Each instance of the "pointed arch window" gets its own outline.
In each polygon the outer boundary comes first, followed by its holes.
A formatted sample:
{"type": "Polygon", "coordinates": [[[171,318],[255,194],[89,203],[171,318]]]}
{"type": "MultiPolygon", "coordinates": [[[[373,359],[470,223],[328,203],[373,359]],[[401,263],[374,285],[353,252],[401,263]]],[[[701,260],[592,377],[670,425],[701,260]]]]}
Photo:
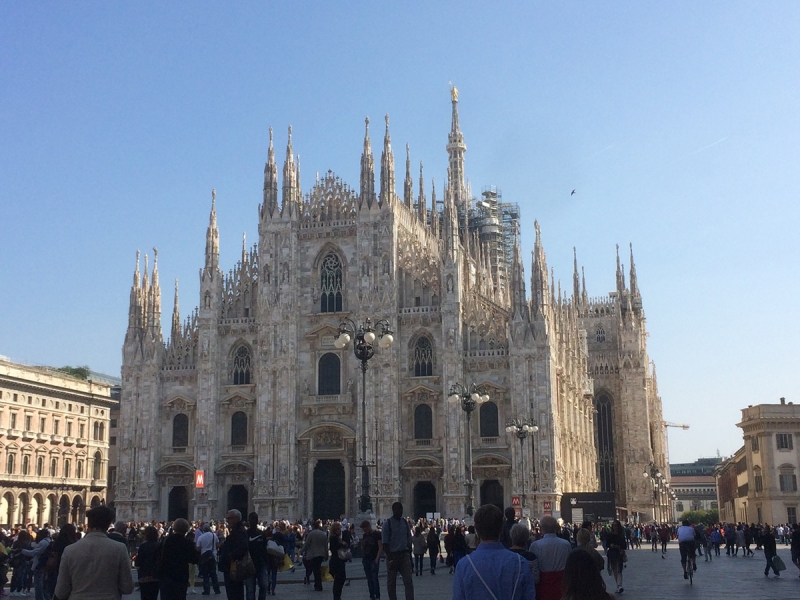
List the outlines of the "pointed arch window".
{"type": "Polygon", "coordinates": [[[247,414],[241,411],[238,411],[232,415],[231,422],[231,446],[244,446],[247,444],[248,432],[248,419],[247,414]]]}
{"type": "Polygon", "coordinates": [[[490,401],[480,405],[480,437],[499,437],[499,427],[498,408],[496,403],[490,401]]]}
{"type": "Polygon", "coordinates": [[[93,471],[93,479],[97,480],[101,479],[102,455],[99,451],[94,454],[93,471]]]}
{"type": "Polygon", "coordinates": [[[414,411],[414,440],[428,440],[432,439],[432,412],[431,407],[427,404],[419,404],[414,411]]]}
{"type": "Polygon", "coordinates": [[[343,273],[341,260],[335,252],[330,252],[325,257],[322,262],[320,269],[320,284],[321,290],[320,309],[321,313],[340,312],[343,310],[342,294],[343,282],[343,273]]]}
{"type": "Polygon", "coordinates": [[[599,326],[596,331],[596,341],[599,342],[605,342],[605,332],[603,327],[599,326]]]}
{"type": "Polygon", "coordinates": [[[188,447],[189,425],[188,416],[183,413],[179,413],[173,418],[172,437],[172,446],[179,448],[188,447]]]}
{"type": "Polygon", "coordinates": [[[251,378],[251,357],[249,349],[246,346],[242,345],[237,348],[234,356],[233,371],[233,385],[249,385],[251,378]]]}
{"type": "Polygon", "coordinates": [[[433,347],[430,339],[426,336],[422,336],[415,342],[413,357],[413,371],[415,377],[430,376],[433,374],[433,361],[434,363],[433,347]]]}
{"type": "Polygon", "coordinates": [[[334,353],[326,353],[320,358],[318,368],[318,395],[339,395],[341,392],[341,364],[339,356],[334,353]]]}
{"type": "Polygon", "coordinates": [[[596,399],[595,427],[597,434],[598,471],[600,482],[600,492],[615,492],[615,475],[612,418],[612,412],[611,401],[608,395],[602,394],[596,399]]]}

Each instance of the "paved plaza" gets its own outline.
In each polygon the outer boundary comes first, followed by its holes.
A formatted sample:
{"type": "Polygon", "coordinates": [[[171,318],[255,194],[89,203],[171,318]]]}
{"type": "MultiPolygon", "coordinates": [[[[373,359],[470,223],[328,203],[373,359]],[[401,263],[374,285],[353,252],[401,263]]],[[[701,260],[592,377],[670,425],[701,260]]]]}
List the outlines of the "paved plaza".
{"type": "MultiPolygon", "coordinates": [[[[624,574],[624,593],[617,597],[653,600],[695,599],[754,600],[800,600],[800,571],[791,563],[789,549],[780,545],[778,552],[788,567],[778,579],[771,573],[768,579],[763,574],[765,561],[761,550],[752,558],[726,557],[723,550],[721,556],[708,563],[698,556],[698,567],[692,587],[682,577],[677,543],[672,542],[664,560],[659,552],[651,552],[649,548],[628,551],[629,559],[624,574]]],[[[299,599],[329,598],[332,594],[332,583],[324,583],[324,592],[315,592],[312,585],[303,585],[304,569],[298,568],[295,573],[288,572],[280,573],[276,597],[299,599]]],[[[423,577],[414,577],[415,595],[416,600],[451,598],[452,578],[445,566],[440,566],[435,577],[425,570],[423,577]]],[[[343,588],[343,599],[368,600],[369,596],[360,561],[347,564],[347,572],[352,578],[350,586],[343,588]]],[[[381,599],[388,600],[384,562],[381,566],[381,599]]],[[[613,578],[604,573],[608,591],[616,590],[613,578]]],[[[402,578],[398,578],[398,599],[404,599],[402,578]]],[[[125,599],[139,600],[138,591],[125,599]]],[[[225,599],[223,587],[222,594],[211,598],[225,599]]],[[[202,589],[198,586],[198,600],[202,589]]]]}

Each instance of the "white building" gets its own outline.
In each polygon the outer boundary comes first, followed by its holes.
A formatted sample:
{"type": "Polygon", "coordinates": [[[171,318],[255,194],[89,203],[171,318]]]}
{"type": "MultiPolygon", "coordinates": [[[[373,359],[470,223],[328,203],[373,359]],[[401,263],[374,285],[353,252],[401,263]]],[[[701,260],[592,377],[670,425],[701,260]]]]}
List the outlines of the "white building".
{"type": "Polygon", "coordinates": [[[640,475],[652,461],[665,468],[663,419],[654,372],[647,353],[645,319],[632,254],[628,282],[617,253],[615,290],[605,297],[589,298],[576,260],[570,299],[549,270],[538,223],[529,279],[525,276],[519,241],[519,209],[490,187],[475,200],[465,177],[465,139],[460,129],[457,94],[453,91],[446,185],[425,187],[421,166],[416,195],[408,148],[402,198],[395,194],[395,167],[387,117],[377,192],[368,119],[357,191],[328,171],[304,194],[290,130],[280,183],[271,134],[261,203],[257,209],[259,244],[242,248],[240,260],[226,276],[220,268],[216,196],[212,197],[198,309],[183,323],[178,313],[177,284],[170,339],[165,343],[161,332],[161,293],[156,256],[140,276],[138,256],[130,297],[129,323],[123,348],[120,455],[115,505],[123,518],[220,517],[229,506],[256,511],[264,518],[355,515],[360,486],[361,445],[365,438],[376,514],[387,517],[392,502],[402,499],[413,516],[433,512],[462,517],[468,503],[466,438],[470,435],[476,506],[489,502],[504,506],[516,495],[537,515],[558,506],[564,492],[614,491],[622,512],[651,514],[651,492],[640,475]],[[387,318],[395,332],[395,345],[375,353],[366,377],[366,415],[361,413],[361,373],[350,349],[334,345],[342,321],[387,318]],[[462,409],[445,402],[453,384],[479,384],[491,399],[476,410],[469,432],[462,409]],[[503,430],[510,418],[533,419],[540,429],[522,444],[503,430]],[[198,470],[204,475],[204,488],[192,485],[198,470]]]}

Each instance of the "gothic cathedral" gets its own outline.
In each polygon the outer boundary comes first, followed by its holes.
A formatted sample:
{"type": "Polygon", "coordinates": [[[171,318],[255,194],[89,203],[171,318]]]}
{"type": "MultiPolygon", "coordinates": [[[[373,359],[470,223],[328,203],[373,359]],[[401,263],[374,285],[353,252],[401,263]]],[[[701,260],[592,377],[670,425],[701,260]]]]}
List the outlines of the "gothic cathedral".
{"type": "Polygon", "coordinates": [[[457,91],[453,88],[448,175],[439,201],[433,183],[427,199],[421,164],[416,198],[407,151],[403,198],[396,196],[394,160],[387,116],[377,193],[368,118],[357,192],[328,170],[304,196],[290,129],[282,177],[279,183],[271,130],[262,202],[258,209],[258,244],[249,249],[244,242],[240,261],[226,275],[221,269],[214,192],[206,241],[199,306],[184,322],[179,317],[177,281],[170,339],[164,343],[161,328],[161,295],[156,254],[140,276],[138,252],[123,352],[119,466],[115,505],[120,519],[222,518],[228,508],[257,512],[262,519],[354,516],[358,511],[362,460],[368,464],[374,514],[388,517],[393,501],[403,501],[408,515],[464,516],[468,505],[519,503],[534,516],[557,511],[563,494],[608,490],[622,513],[651,518],[654,492],[642,475],[651,462],[666,470],[666,453],[661,402],[646,345],[645,319],[631,252],[628,281],[617,250],[616,289],[605,297],[589,298],[576,258],[572,294],[568,297],[549,270],[537,222],[528,295],[519,240],[519,208],[490,187],[474,199],[464,172],[465,142],[459,123],[457,91]],[[362,388],[361,367],[351,348],[335,344],[342,321],[362,322],[387,318],[394,332],[394,345],[376,349],[362,388]],[[468,422],[460,403],[447,403],[452,385],[479,386],[483,399],[468,422]],[[514,418],[538,427],[522,440],[505,428],[514,418]]]}

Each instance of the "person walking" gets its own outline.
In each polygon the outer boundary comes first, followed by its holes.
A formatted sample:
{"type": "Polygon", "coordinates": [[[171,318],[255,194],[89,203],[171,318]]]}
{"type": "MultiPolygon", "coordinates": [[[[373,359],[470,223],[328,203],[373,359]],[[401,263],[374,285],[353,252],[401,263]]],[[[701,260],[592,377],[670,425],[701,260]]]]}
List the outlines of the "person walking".
{"type": "Polygon", "coordinates": [[[159,581],[157,571],[158,554],[159,546],[158,540],[159,538],[158,531],[152,526],[147,526],[144,531],[144,541],[136,551],[135,564],[137,568],[138,577],[141,600],[157,600],[159,592],[159,581]]]}
{"type": "Polygon", "coordinates": [[[528,527],[521,523],[516,523],[512,528],[510,533],[512,544],[509,550],[525,558],[528,562],[533,579],[534,584],[538,583],[540,578],[538,562],[536,555],[528,550],[530,542],[530,531],[528,527]]]}
{"type": "Polygon", "coordinates": [[[241,511],[233,509],[227,512],[226,519],[228,526],[228,532],[220,549],[219,570],[223,572],[225,589],[228,600],[244,600],[245,593],[244,581],[234,581],[231,576],[231,567],[233,562],[242,560],[248,552],[248,535],[242,522],[241,511]]]}
{"type": "Polygon", "coordinates": [[[33,573],[35,593],[35,600],[45,600],[45,566],[52,548],[50,546],[51,542],[49,530],[43,528],[38,531],[35,546],[31,549],[22,550],[22,554],[31,560],[31,568],[33,573]]]}
{"type": "Polygon", "coordinates": [[[264,532],[258,527],[258,514],[253,512],[248,515],[248,525],[247,529],[248,539],[248,551],[255,568],[255,574],[245,580],[245,600],[256,600],[256,587],[258,587],[258,600],[264,600],[270,592],[270,558],[267,554],[267,540],[264,532]]]}
{"type": "Polygon", "coordinates": [[[437,559],[440,552],[440,538],[435,524],[430,526],[428,531],[426,540],[430,562],[430,573],[435,576],[436,573],[437,559]]]}
{"type": "Polygon", "coordinates": [[[383,545],[380,532],[373,530],[370,520],[364,520],[361,524],[362,534],[361,543],[362,553],[362,563],[367,581],[370,598],[370,600],[375,600],[380,598],[379,573],[380,559],[383,553],[383,545]]]}
{"type": "Polygon", "coordinates": [[[764,525],[762,532],[761,541],[764,550],[764,554],[766,561],[766,567],[763,575],[768,576],[770,568],[772,569],[776,577],[780,577],[780,573],[776,568],[773,562],[773,559],[777,554],[775,537],[774,532],[770,529],[769,525],[764,525]]]}
{"type": "Polygon", "coordinates": [[[202,528],[202,533],[197,539],[196,546],[200,556],[198,564],[199,573],[203,581],[203,590],[202,595],[209,595],[212,586],[215,594],[221,594],[220,587],[217,575],[217,558],[218,554],[217,549],[218,539],[214,531],[212,531],[210,525],[205,523],[202,528]]]}
{"type": "Polygon", "coordinates": [[[383,547],[387,554],[387,587],[389,600],[397,600],[396,585],[397,573],[401,574],[404,586],[406,600],[414,600],[414,587],[412,574],[411,553],[412,546],[410,525],[403,518],[403,504],[396,501],[392,506],[393,516],[383,521],[382,534],[383,547]]]}
{"type": "Polygon", "coordinates": [[[346,563],[344,559],[339,556],[339,551],[346,551],[350,548],[342,541],[342,524],[338,520],[331,525],[329,533],[329,548],[330,552],[329,571],[334,578],[333,585],[333,600],[341,600],[342,592],[346,578],[346,563]]]}
{"type": "Polygon", "coordinates": [[[563,600],[614,600],[614,596],[607,592],[605,583],[599,570],[595,568],[596,564],[588,553],[582,549],[578,548],[570,552],[565,567],[563,600]]]}
{"type": "Polygon", "coordinates": [[[198,555],[192,538],[187,537],[190,527],[188,521],[184,519],[177,519],[173,524],[171,531],[164,540],[157,571],[161,600],[186,600],[189,577],[189,564],[198,562],[198,555]]]}
{"type": "Polygon", "coordinates": [[[615,520],[611,525],[611,529],[607,537],[607,556],[608,564],[617,585],[617,593],[624,593],[622,571],[625,560],[626,544],[624,535],[621,524],[619,520],[615,520]]]}
{"type": "Polygon", "coordinates": [[[528,562],[524,557],[507,550],[500,541],[503,529],[503,513],[495,505],[483,505],[475,512],[474,521],[480,542],[475,552],[470,553],[458,564],[453,583],[452,600],[533,600],[537,598],[536,589],[528,562]]]}
{"type": "Polygon", "coordinates": [[[540,578],[536,588],[536,597],[540,600],[559,600],[561,596],[563,576],[567,557],[572,548],[569,542],[557,536],[559,527],[557,521],[551,516],[544,516],[540,522],[540,527],[543,537],[530,544],[529,550],[536,555],[539,563],[540,578]]]}
{"type": "Polygon", "coordinates": [[[422,576],[422,572],[424,567],[424,555],[427,549],[427,541],[423,534],[421,526],[416,526],[412,538],[412,544],[414,559],[414,572],[415,576],[422,576]]]}
{"type": "Polygon", "coordinates": [[[322,529],[322,521],[318,519],[313,523],[313,528],[305,537],[302,551],[304,559],[306,563],[306,572],[305,583],[309,582],[311,573],[313,573],[314,579],[314,589],[317,591],[323,591],[321,570],[322,562],[328,558],[328,552],[327,535],[322,529]]]}

